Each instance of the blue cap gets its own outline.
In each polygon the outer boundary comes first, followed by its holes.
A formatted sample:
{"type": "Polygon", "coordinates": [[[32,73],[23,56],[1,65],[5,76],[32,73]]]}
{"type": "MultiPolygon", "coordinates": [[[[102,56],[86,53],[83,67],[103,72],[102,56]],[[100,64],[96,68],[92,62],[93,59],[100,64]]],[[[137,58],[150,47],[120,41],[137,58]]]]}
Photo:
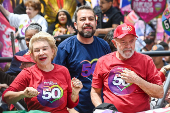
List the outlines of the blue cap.
{"type": "Polygon", "coordinates": [[[151,50],[154,51],[164,51],[164,47],[161,45],[154,45],[151,50]]]}

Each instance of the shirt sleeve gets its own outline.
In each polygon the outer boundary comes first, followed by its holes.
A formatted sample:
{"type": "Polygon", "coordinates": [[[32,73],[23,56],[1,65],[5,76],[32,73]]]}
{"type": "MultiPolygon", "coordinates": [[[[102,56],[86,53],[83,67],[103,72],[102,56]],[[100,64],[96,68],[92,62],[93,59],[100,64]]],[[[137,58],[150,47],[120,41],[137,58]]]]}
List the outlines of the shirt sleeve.
{"type": "Polygon", "coordinates": [[[92,83],[92,87],[97,88],[102,88],[103,84],[102,70],[102,64],[100,60],[100,58],[97,62],[93,75],[92,83]]]}
{"type": "Polygon", "coordinates": [[[3,96],[2,97],[4,102],[5,102],[4,95],[6,92],[11,91],[18,92],[16,91],[21,91],[25,90],[25,88],[29,86],[29,82],[30,78],[29,79],[30,73],[25,69],[23,69],[14,80],[9,87],[10,88],[8,88],[3,92],[3,96]]]}
{"type": "Polygon", "coordinates": [[[162,85],[162,81],[160,75],[160,74],[155,66],[155,64],[154,64],[152,59],[148,60],[148,62],[147,67],[148,65],[147,70],[147,81],[154,84],[162,85]]]}
{"type": "Polygon", "coordinates": [[[12,87],[9,87],[3,92],[2,97],[2,101],[6,103],[7,103],[5,99],[4,98],[5,93],[9,91],[12,91],[17,92],[17,89],[16,89],[12,87]]]}
{"type": "Polygon", "coordinates": [[[24,18],[22,16],[24,15],[13,14],[15,13],[10,13],[10,15],[8,17],[11,27],[12,26],[16,28],[20,27],[19,26],[19,25],[21,18],[24,18]]]}
{"type": "Polygon", "coordinates": [[[163,84],[164,80],[165,82],[165,77],[164,72],[163,74],[160,70],[159,73],[159,74],[161,78],[163,84]]]}
{"type": "Polygon", "coordinates": [[[48,24],[44,17],[39,18],[42,19],[37,22],[41,25],[42,28],[42,31],[45,31],[46,32],[48,28],[48,24]]]}
{"type": "Polygon", "coordinates": [[[67,107],[69,108],[73,108],[78,105],[79,101],[79,97],[78,100],[74,103],[71,99],[72,92],[71,83],[71,78],[68,70],[66,70],[67,80],[68,85],[68,89],[67,94],[68,92],[67,97],[68,95],[67,100],[67,107]]]}
{"type": "Polygon", "coordinates": [[[119,13],[115,14],[113,18],[112,19],[112,24],[116,24],[120,25],[121,20],[123,22],[124,22],[124,18],[122,14],[121,13],[120,11],[119,13]]]}

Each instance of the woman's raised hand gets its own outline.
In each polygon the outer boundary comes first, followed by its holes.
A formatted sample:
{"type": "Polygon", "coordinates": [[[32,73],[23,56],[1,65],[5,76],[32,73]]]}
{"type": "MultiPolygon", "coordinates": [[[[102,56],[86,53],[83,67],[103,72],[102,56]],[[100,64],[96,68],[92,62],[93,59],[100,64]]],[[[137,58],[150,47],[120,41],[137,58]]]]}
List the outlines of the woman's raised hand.
{"type": "Polygon", "coordinates": [[[71,86],[72,84],[72,89],[73,93],[78,94],[79,92],[83,87],[83,86],[82,82],[78,79],[74,77],[73,79],[72,77],[71,84],[72,82],[71,86]]]}
{"type": "Polygon", "coordinates": [[[74,34],[76,32],[73,28],[72,26],[67,26],[67,28],[70,33],[70,34],[74,34]]]}

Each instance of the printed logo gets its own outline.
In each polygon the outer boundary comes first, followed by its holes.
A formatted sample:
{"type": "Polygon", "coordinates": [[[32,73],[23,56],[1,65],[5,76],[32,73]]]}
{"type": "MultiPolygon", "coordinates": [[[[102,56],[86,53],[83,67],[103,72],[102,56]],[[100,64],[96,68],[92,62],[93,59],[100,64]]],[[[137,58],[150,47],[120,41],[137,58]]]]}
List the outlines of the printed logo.
{"type": "Polygon", "coordinates": [[[125,26],[127,27],[122,27],[122,30],[125,30],[132,31],[133,27],[132,29],[132,26],[125,26]]]}
{"type": "Polygon", "coordinates": [[[82,71],[81,75],[84,77],[87,77],[93,74],[96,64],[96,63],[98,59],[93,59],[91,62],[87,60],[84,60],[80,63],[87,62],[83,64],[82,65],[82,71]]]}
{"type": "Polygon", "coordinates": [[[109,21],[109,19],[106,15],[105,13],[103,17],[103,22],[105,23],[109,21]]]}
{"type": "Polygon", "coordinates": [[[164,15],[167,16],[170,14],[169,10],[165,10],[164,15]]]}
{"type": "Polygon", "coordinates": [[[79,63],[82,64],[82,71],[81,74],[83,77],[86,77],[88,80],[92,81],[92,74],[93,74],[98,59],[94,59],[92,61],[84,60],[82,62],[79,63]],[[83,63],[83,64],[82,63],[83,63]],[[91,75],[91,76],[90,76],[91,75]]]}
{"type": "Polygon", "coordinates": [[[121,73],[124,71],[121,71],[127,69],[131,70],[133,69],[123,66],[116,66],[110,71],[108,81],[108,85],[110,89],[114,94],[119,95],[123,95],[132,93],[136,88],[136,85],[135,84],[127,83],[122,79],[121,78],[121,73]]]}
{"type": "Polygon", "coordinates": [[[156,3],[155,6],[155,10],[158,12],[161,10],[162,4],[160,3],[156,3]]]}
{"type": "Polygon", "coordinates": [[[51,80],[47,80],[45,81],[44,81],[39,85],[37,89],[40,93],[37,97],[37,98],[41,105],[46,106],[53,108],[58,107],[64,103],[63,92],[64,94],[63,90],[58,83],[51,80]]]}

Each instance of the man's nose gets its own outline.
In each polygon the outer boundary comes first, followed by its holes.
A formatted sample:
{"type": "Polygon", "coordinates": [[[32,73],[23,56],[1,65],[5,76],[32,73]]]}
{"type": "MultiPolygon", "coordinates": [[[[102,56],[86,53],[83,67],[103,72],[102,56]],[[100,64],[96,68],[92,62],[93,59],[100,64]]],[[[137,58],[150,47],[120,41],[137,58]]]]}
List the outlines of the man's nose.
{"type": "Polygon", "coordinates": [[[88,19],[86,19],[85,24],[90,24],[90,20],[88,19]]]}

